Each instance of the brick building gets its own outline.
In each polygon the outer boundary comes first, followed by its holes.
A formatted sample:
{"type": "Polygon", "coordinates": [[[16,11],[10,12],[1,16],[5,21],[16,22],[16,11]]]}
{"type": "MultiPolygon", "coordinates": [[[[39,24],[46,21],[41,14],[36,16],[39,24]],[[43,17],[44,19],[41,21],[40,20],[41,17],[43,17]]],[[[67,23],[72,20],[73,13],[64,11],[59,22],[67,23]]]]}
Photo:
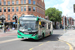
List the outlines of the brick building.
{"type": "Polygon", "coordinates": [[[70,26],[74,25],[74,19],[72,17],[68,17],[64,16],[62,18],[62,22],[61,23],[63,27],[64,25],[64,20],[65,22],[65,27],[72,27],[70,26]],[[65,21],[64,19],[65,17],[65,21]]]}
{"type": "Polygon", "coordinates": [[[0,0],[0,18],[4,17],[5,19],[5,23],[9,23],[12,24],[12,22],[15,22],[15,18],[14,20],[15,16],[17,19],[23,15],[31,15],[38,16],[44,18],[45,18],[45,5],[44,0],[0,0]]]}

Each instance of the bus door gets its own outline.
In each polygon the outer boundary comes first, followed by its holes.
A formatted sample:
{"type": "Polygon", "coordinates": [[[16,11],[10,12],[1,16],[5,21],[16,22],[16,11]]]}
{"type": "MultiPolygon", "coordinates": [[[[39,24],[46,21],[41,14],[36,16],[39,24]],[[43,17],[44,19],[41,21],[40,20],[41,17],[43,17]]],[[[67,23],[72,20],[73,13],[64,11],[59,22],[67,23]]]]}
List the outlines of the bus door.
{"type": "Polygon", "coordinates": [[[46,36],[49,36],[51,31],[50,32],[51,27],[51,23],[50,22],[48,23],[47,21],[46,26],[46,36]]]}
{"type": "Polygon", "coordinates": [[[45,22],[41,21],[39,23],[39,35],[42,36],[42,33],[45,33],[45,22]]]}

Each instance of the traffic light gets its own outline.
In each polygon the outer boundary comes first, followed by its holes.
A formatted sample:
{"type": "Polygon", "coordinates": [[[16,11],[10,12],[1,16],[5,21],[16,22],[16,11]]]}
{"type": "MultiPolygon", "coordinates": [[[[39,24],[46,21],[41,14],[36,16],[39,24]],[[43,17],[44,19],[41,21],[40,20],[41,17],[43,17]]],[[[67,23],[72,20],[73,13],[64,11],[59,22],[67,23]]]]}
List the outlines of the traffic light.
{"type": "Polygon", "coordinates": [[[15,16],[15,23],[17,23],[17,18],[15,16]]]}
{"type": "Polygon", "coordinates": [[[3,18],[0,18],[1,22],[4,23],[5,18],[1,17],[3,18]]]}

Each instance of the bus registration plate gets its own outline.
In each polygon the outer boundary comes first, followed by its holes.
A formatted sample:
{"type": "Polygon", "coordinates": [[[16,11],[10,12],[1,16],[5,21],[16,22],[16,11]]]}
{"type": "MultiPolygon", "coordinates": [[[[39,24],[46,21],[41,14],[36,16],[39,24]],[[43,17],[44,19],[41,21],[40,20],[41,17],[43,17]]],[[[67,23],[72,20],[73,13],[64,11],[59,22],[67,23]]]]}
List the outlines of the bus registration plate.
{"type": "Polygon", "coordinates": [[[28,33],[23,33],[26,34],[30,34],[28,33]]]}

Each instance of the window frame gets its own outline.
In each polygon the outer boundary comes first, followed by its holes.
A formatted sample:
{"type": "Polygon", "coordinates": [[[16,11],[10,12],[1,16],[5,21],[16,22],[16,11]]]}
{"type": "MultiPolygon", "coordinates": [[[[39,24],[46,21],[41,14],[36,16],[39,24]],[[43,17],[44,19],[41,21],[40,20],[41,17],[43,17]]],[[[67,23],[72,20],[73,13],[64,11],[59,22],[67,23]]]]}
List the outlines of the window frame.
{"type": "Polygon", "coordinates": [[[21,7],[21,12],[23,12],[23,7],[21,7]]]}
{"type": "Polygon", "coordinates": [[[6,5],[6,1],[4,1],[4,5],[6,5]]]}
{"type": "Polygon", "coordinates": [[[28,4],[31,4],[31,0],[28,0],[28,4]]]}
{"type": "Polygon", "coordinates": [[[0,12],[2,12],[2,8],[0,6],[0,12]]]}
{"type": "Polygon", "coordinates": [[[16,7],[16,12],[20,11],[19,10],[19,7],[16,7]]]}
{"type": "Polygon", "coordinates": [[[8,7],[8,12],[10,12],[10,7],[8,7]]]}
{"type": "Polygon", "coordinates": [[[26,0],[24,0],[24,4],[26,4],[26,0]]]}
{"type": "Polygon", "coordinates": [[[16,0],[16,4],[19,4],[19,2],[20,1],[16,0]]]}
{"type": "Polygon", "coordinates": [[[26,11],[26,6],[24,6],[24,11],[26,11]]]}
{"type": "Polygon", "coordinates": [[[31,6],[28,6],[28,11],[31,11],[31,6]]]}
{"type": "Polygon", "coordinates": [[[36,3],[37,2],[33,0],[33,4],[35,5],[36,3]]]}
{"type": "Polygon", "coordinates": [[[6,8],[4,6],[4,12],[6,12],[6,8]]]}
{"type": "Polygon", "coordinates": [[[12,5],[14,5],[14,1],[12,1],[12,5]]]}
{"type": "Polygon", "coordinates": [[[21,4],[23,4],[23,0],[21,0],[21,4]]]}
{"type": "Polygon", "coordinates": [[[8,20],[10,20],[10,15],[8,15],[8,20]]]}
{"type": "Polygon", "coordinates": [[[12,7],[12,12],[14,12],[13,9],[14,11],[14,7],[12,7]]]}
{"type": "Polygon", "coordinates": [[[7,5],[10,5],[10,1],[6,2],[9,4],[7,5]]]}
{"type": "Polygon", "coordinates": [[[33,11],[37,11],[36,10],[36,7],[33,7],[33,11]],[[35,10],[34,10],[34,9],[35,9],[35,10]]]}

